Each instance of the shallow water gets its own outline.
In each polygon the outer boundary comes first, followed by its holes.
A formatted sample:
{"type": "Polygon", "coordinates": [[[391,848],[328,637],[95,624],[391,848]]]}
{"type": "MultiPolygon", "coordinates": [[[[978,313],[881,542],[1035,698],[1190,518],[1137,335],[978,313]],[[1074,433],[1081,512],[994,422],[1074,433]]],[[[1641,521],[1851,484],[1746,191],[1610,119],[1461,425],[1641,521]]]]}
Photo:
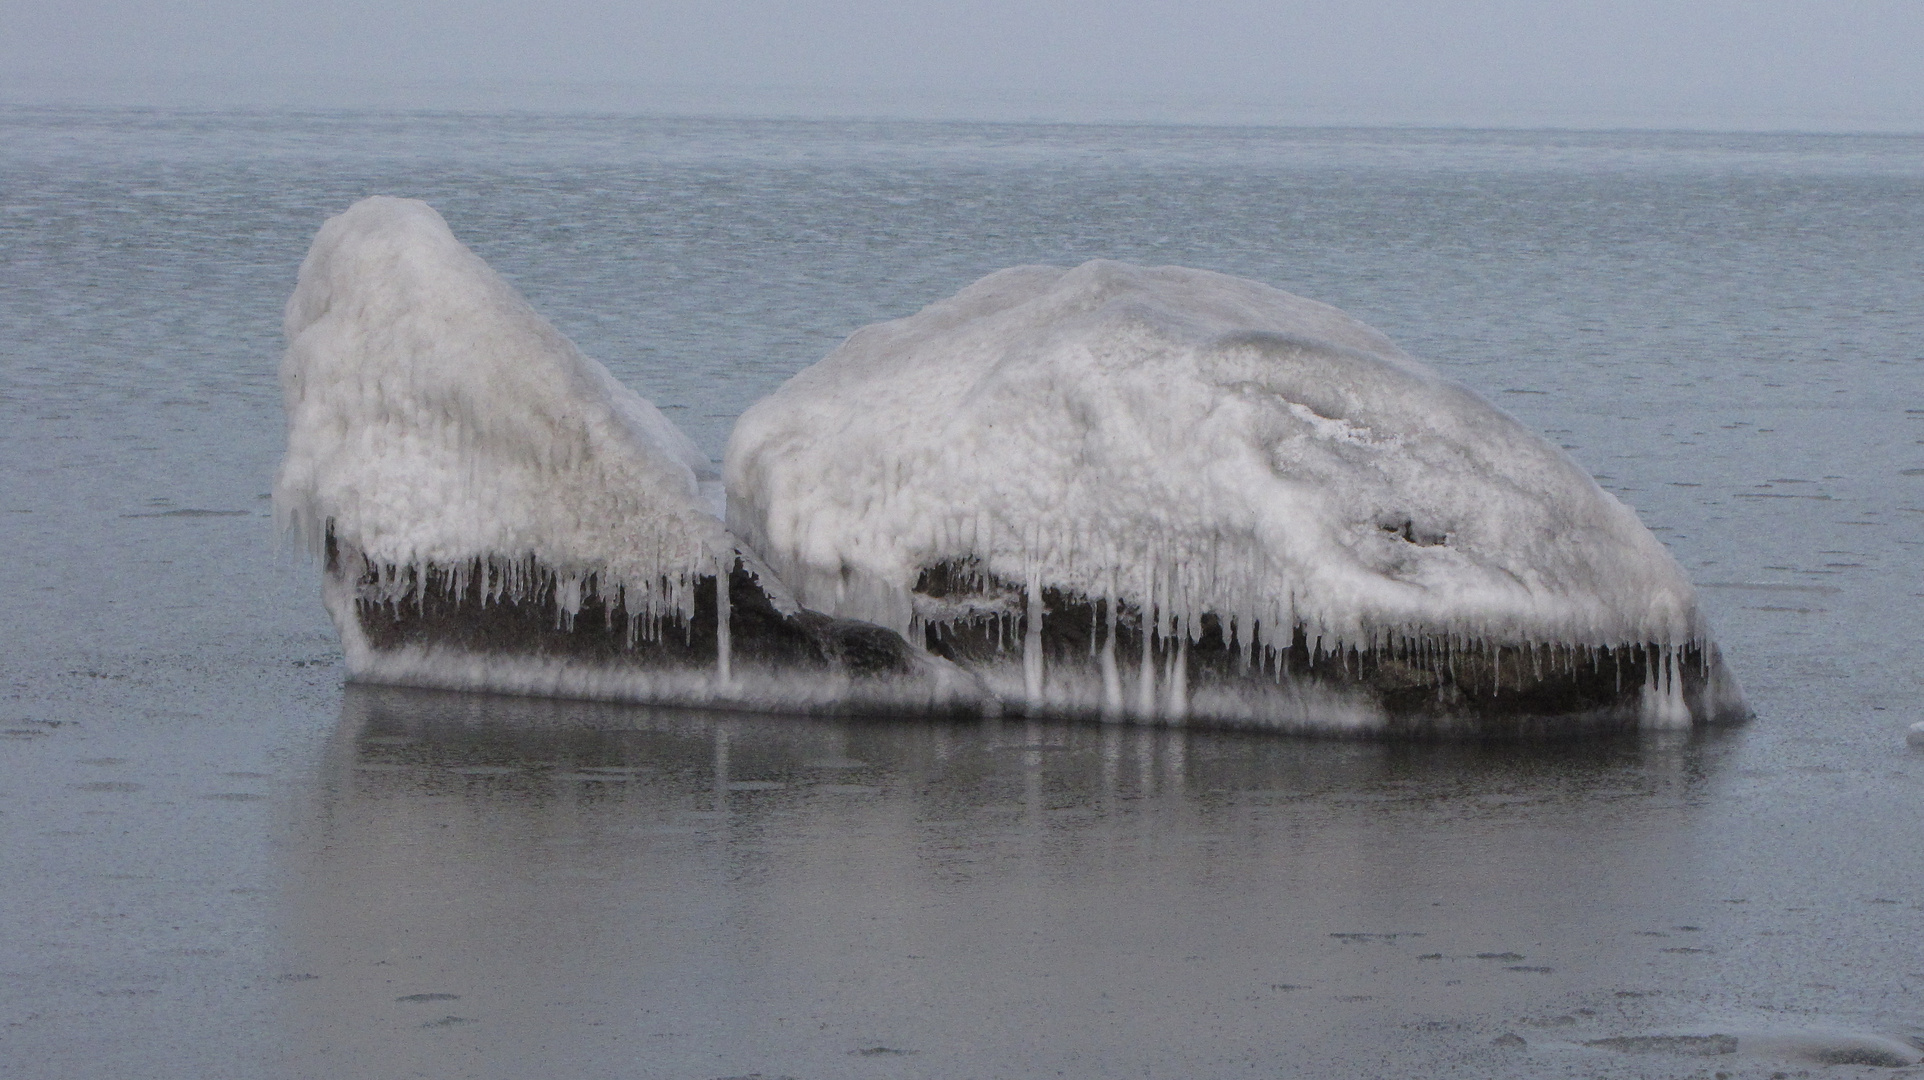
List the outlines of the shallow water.
{"type": "Polygon", "coordinates": [[[4,606],[0,1058],[7,1076],[363,1076],[1690,1075],[1865,1071],[1924,1031],[1923,757],[1903,741],[1920,712],[1919,520],[1924,504],[1924,139],[1306,131],[152,113],[0,112],[0,590],[4,606]],[[718,453],[733,414],[862,323],[906,312],[1004,264],[1108,257],[1219,268],[1339,304],[1554,437],[1640,511],[1698,581],[1759,721],[1716,736],[1523,749],[1309,743],[1252,736],[1030,724],[837,723],[344,688],[311,568],[276,556],[264,498],[279,449],[278,314],[307,241],[323,217],[374,191],[425,197],[564,329],[718,453]]]}

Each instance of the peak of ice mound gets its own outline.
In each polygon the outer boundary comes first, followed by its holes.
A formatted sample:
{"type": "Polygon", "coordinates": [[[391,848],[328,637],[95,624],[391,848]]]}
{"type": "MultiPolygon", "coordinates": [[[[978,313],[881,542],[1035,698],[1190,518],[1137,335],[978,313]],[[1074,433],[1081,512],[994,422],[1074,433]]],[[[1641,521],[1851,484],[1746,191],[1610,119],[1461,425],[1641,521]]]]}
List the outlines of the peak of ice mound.
{"type": "Polygon", "coordinates": [[[865,328],[740,418],[725,463],[731,527],[755,546],[807,606],[903,630],[970,615],[916,589],[932,569],[961,567],[986,579],[1115,603],[1146,612],[1162,633],[1195,638],[1206,614],[1222,620],[1224,636],[1287,641],[1291,628],[1330,650],[1426,637],[1508,644],[1684,646],[1705,636],[1693,589],[1679,567],[1631,510],[1603,490],[1564,453],[1473,392],[1436,374],[1381,334],[1332,307],[1221,273],[1096,261],[1070,270],[1027,266],[998,272],[910,317],[865,328]]]}
{"type": "Polygon", "coordinates": [[[594,577],[604,592],[626,595],[628,611],[690,610],[687,586],[735,546],[700,490],[711,470],[694,445],[649,402],[626,388],[534,311],[515,289],[459,241],[432,207],[414,200],[374,196],[326,222],[312,244],[286,308],[287,351],[281,368],[289,441],[273,494],[278,521],[317,554],[332,540],[389,569],[492,567],[513,590],[516,566],[539,566],[562,584],[594,577]]]}

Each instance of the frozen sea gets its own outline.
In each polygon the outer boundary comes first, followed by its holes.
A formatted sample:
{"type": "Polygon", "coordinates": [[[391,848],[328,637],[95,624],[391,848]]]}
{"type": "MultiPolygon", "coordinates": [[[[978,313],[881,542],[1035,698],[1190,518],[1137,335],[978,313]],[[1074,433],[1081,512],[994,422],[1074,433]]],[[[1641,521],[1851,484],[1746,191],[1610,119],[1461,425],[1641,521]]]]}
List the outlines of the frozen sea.
{"type": "Polygon", "coordinates": [[[222,1077],[1728,1077],[1904,1075],[1924,1034],[1924,755],[1904,742],[1924,698],[1924,138],[775,122],[574,117],[86,111],[0,107],[0,1076],[29,1078],[222,1077]],[[1698,582],[1758,720],[1737,731],[1567,745],[1450,748],[1024,722],[836,722],[345,687],[314,569],[276,548],[266,496],[280,449],[279,316],[305,247],[322,220],[374,192],[424,198],[549,317],[718,455],[734,415],[864,323],[905,314],[1001,266],[1108,258],[1220,269],[1342,306],[1550,436],[1637,509],[1698,582]]]}

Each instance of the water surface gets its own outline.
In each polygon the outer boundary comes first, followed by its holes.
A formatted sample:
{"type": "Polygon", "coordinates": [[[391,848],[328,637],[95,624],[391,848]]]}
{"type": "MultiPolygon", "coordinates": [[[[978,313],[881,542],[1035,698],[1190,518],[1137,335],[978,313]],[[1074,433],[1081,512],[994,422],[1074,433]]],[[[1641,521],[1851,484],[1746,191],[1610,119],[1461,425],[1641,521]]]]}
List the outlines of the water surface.
{"type": "Polygon", "coordinates": [[[1924,686],[1918,560],[1924,499],[1924,141],[1919,138],[1272,130],[16,110],[0,111],[0,680],[0,832],[9,870],[0,880],[0,1067],[13,1076],[1409,1076],[1791,1075],[1859,1036],[1901,1041],[1924,1031],[1919,854],[1924,758],[1903,746],[1924,686]],[[1759,721],[1721,735],[1513,749],[1313,743],[1240,735],[1003,722],[890,724],[711,715],[345,687],[311,567],[276,554],[265,497],[279,450],[278,315],[308,240],[325,217],[372,192],[424,197],[586,350],[660,404],[717,458],[735,414],[864,323],[907,313],[1000,266],[1106,257],[1238,273],[1345,307],[1555,439],[1640,512],[1698,582],[1759,721]]]}

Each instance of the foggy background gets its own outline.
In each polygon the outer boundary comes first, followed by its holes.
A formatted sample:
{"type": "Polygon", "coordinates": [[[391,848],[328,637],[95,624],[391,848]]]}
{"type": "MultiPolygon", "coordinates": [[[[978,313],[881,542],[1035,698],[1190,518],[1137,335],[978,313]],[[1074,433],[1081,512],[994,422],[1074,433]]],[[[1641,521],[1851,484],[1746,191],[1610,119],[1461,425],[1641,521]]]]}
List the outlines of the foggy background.
{"type": "Polygon", "coordinates": [[[1924,131],[1924,5],[1915,1],[1673,0],[1289,0],[1182,3],[1171,0],[928,0],[908,4],[875,0],[550,0],[50,0],[0,0],[0,103],[217,107],[464,109],[722,115],[1217,123],[1686,128],[1719,130],[1924,131]]]}

